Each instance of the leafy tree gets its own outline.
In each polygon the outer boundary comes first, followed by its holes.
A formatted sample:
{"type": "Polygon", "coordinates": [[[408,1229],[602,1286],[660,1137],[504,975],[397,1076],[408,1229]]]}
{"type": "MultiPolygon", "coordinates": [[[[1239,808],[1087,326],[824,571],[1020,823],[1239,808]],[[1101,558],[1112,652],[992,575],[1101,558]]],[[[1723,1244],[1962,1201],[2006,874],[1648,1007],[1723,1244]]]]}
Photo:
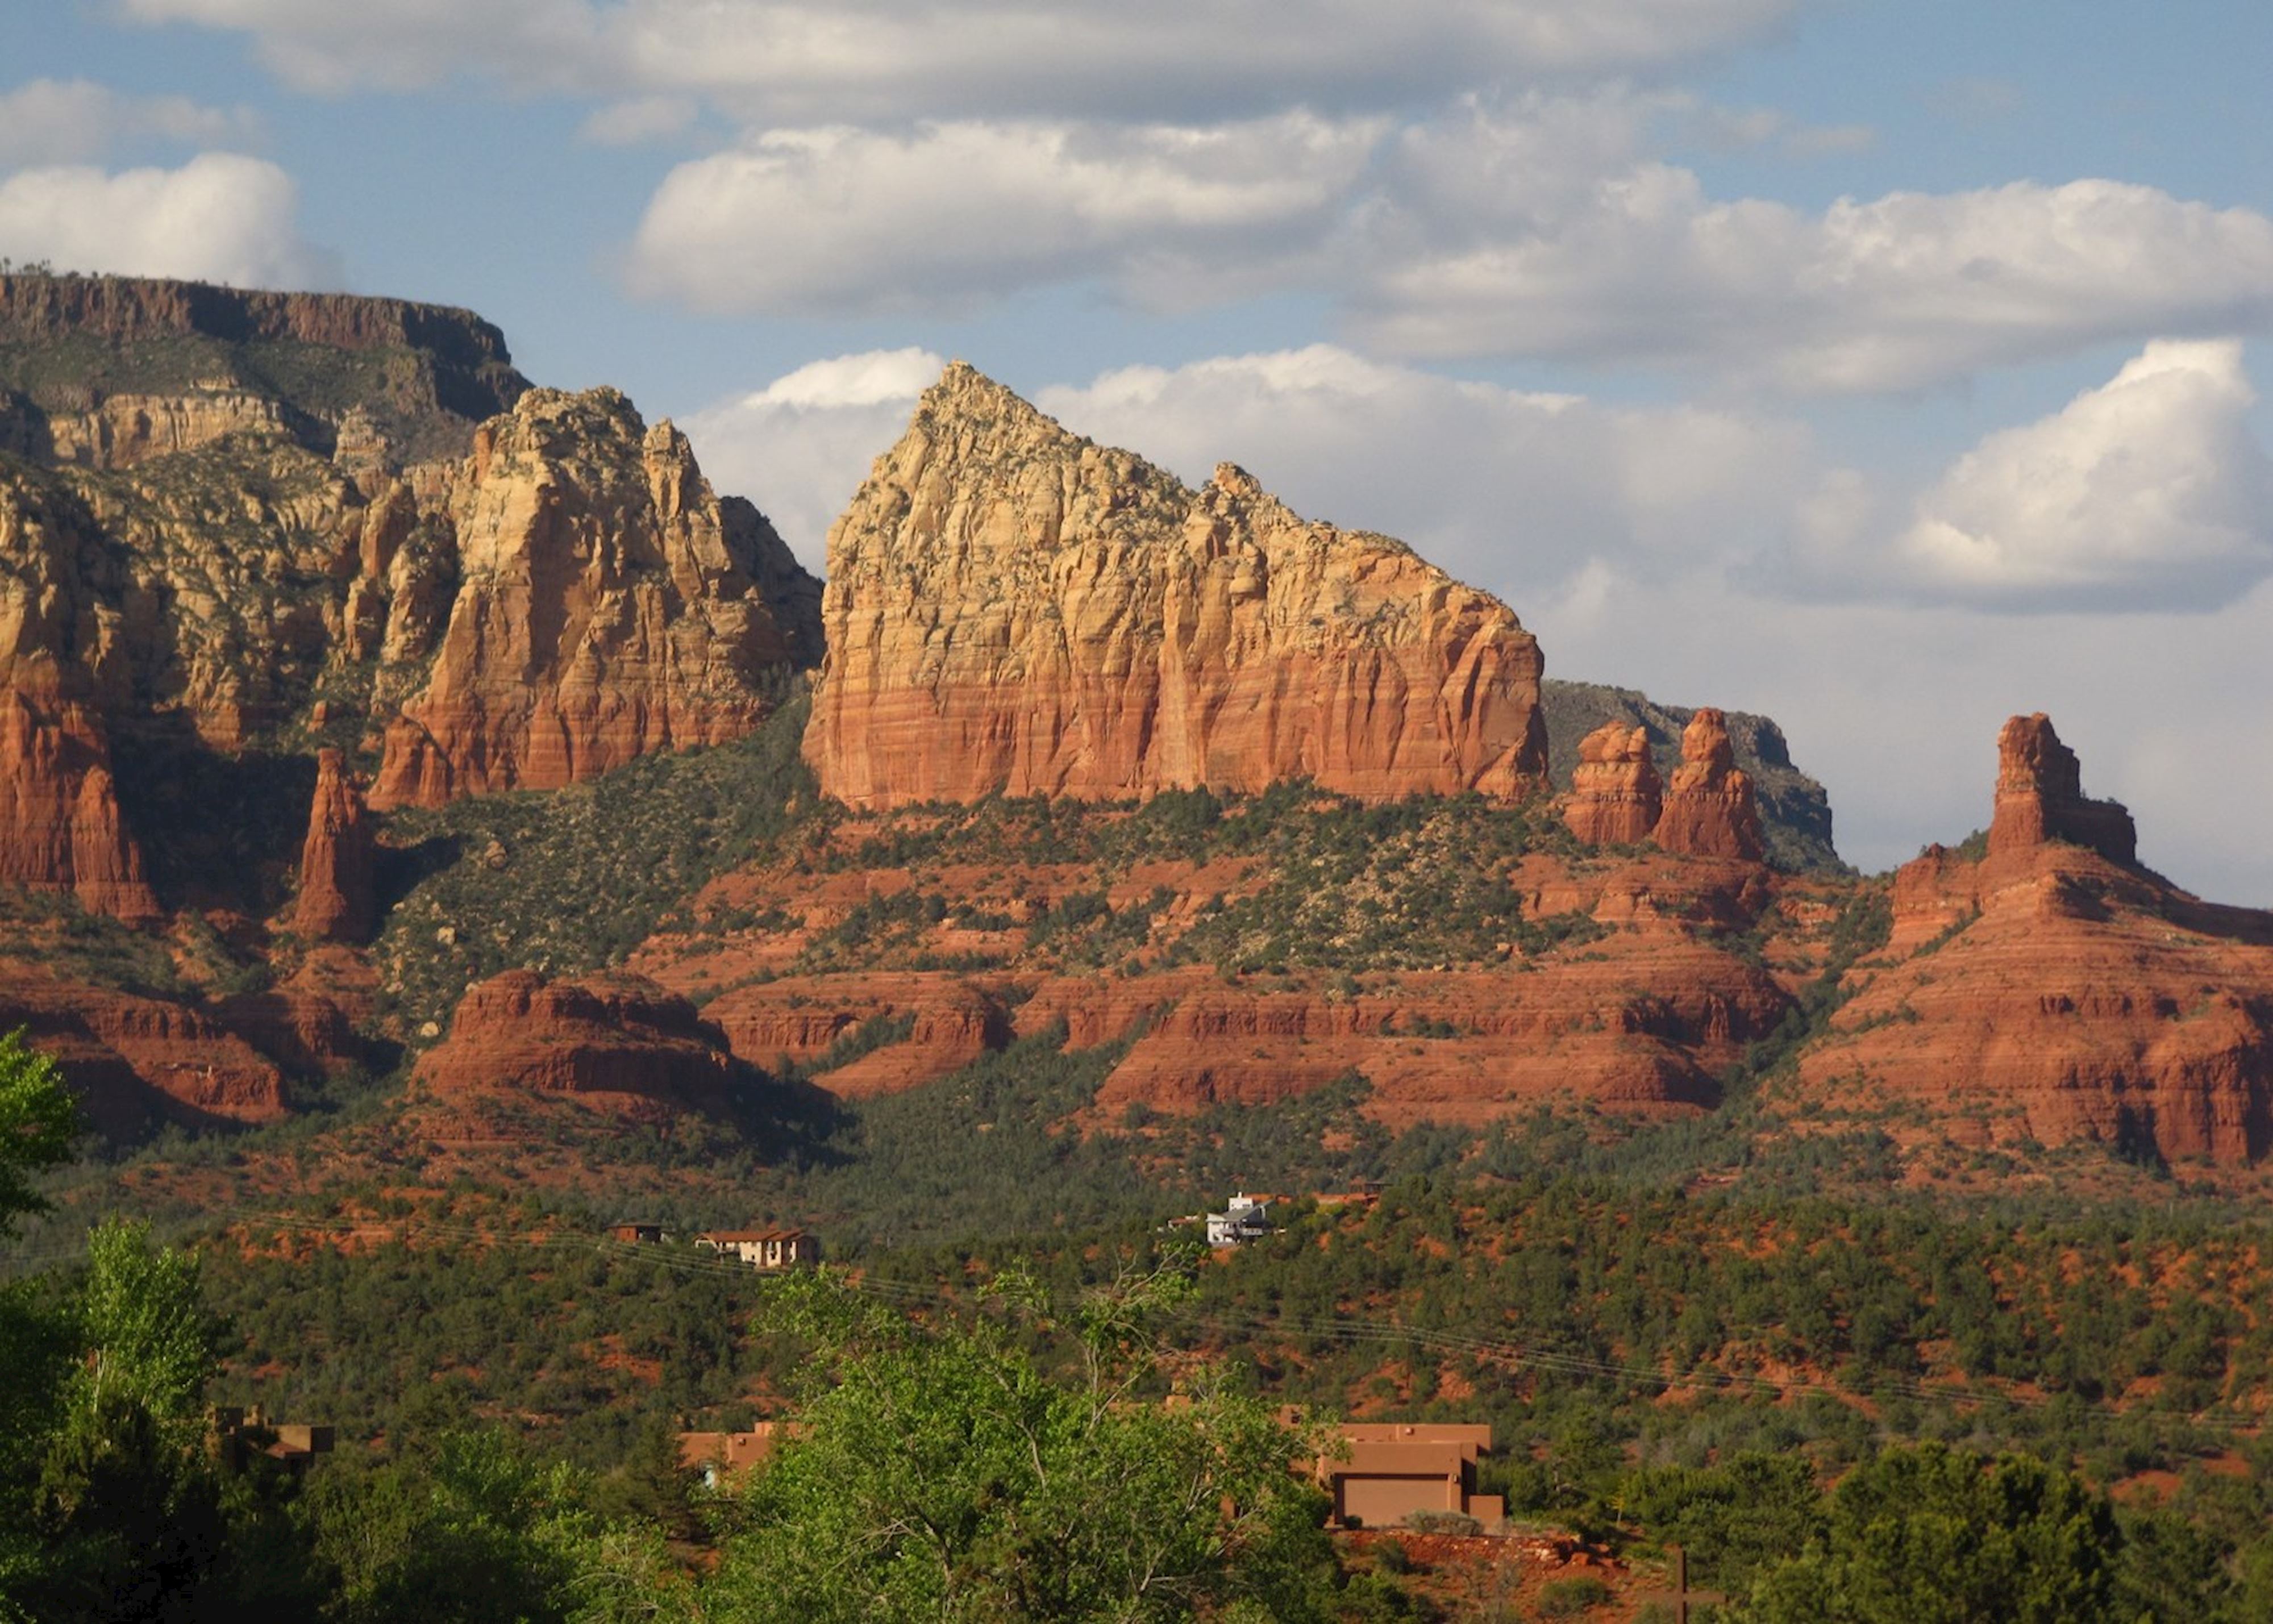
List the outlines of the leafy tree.
{"type": "MultiPolygon", "coordinates": [[[[1144,1343],[1147,1323],[1186,1291],[1182,1275],[1162,1269],[1088,1294],[1071,1319],[1085,1354],[1078,1379],[1051,1381],[994,1319],[923,1328],[821,1282],[788,1282],[781,1321],[814,1344],[814,1379],[797,1434],[731,1498],[728,1510],[735,1527],[709,1598],[714,1616],[738,1620],[1094,1619],[1169,1620],[1241,1606],[1280,1620],[1316,1617],[1332,1560],[1322,1532],[1323,1500],[1290,1470],[1305,1444],[1258,1402],[1234,1396],[1205,1372],[1187,1373],[1167,1403],[1138,1393],[1158,1372],[1144,1343]]],[[[1038,1291],[1014,1286],[1027,1326],[1050,1322],[1038,1291]]]]}
{"type": "Polygon", "coordinates": [[[21,1029],[0,1037],[0,1237],[9,1232],[16,1216],[44,1209],[46,1204],[31,1183],[34,1174],[68,1163],[80,1125],[76,1107],[51,1057],[28,1047],[21,1029]]]}
{"type": "Polygon", "coordinates": [[[87,1354],[72,1388],[72,1418],[85,1424],[116,1409],[139,1409],[162,1426],[193,1429],[201,1418],[204,1388],[215,1369],[219,1328],[205,1311],[200,1297],[198,1260],[194,1254],[150,1246],[147,1224],[114,1221],[100,1224],[89,1234],[89,1272],[79,1296],[79,1320],[87,1354]]]}
{"type": "MultiPolygon", "coordinates": [[[[38,1553],[22,1511],[28,1502],[44,1439],[53,1423],[71,1347],[67,1321],[40,1298],[32,1282],[0,1282],[0,1620],[11,1616],[13,1597],[37,1567],[38,1553]]],[[[38,1173],[67,1163],[79,1126],[77,1110],[52,1059],[29,1047],[20,1030],[0,1037],[0,1239],[9,1234],[18,1216],[46,1207],[33,1181],[38,1173]]]]}
{"type": "Polygon", "coordinates": [[[1832,1496],[1824,1535],[1758,1580],[1744,1616],[1762,1624],[1964,1624],[1992,1619],[2016,1624],[2067,1624],[2110,1617],[2121,1537],[2109,1501],[2074,1478],[2030,1457],[2009,1454],[1990,1459],[1932,1442],[1889,1451],[1849,1474],[1832,1496]]]}

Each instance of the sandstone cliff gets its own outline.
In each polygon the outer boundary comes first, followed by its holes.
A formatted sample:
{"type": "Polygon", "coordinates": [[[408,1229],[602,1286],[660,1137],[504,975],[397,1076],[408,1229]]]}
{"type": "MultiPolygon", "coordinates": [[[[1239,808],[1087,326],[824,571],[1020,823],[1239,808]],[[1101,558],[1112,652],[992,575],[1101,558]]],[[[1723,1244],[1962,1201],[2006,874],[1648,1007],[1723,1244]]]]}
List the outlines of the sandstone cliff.
{"type": "Polygon", "coordinates": [[[460,580],[429,679],[389,724],[372,804],[437,805],[462,794],[558,787],[587,779],[650,752],[714,744],[746,734],[769,710],[791,655],[754,579],[761,565],[746,520],[731,524],[696,466],[686,438],[667,423],[648,430],[623,396],[604,388],[580,395],[532,390],[509,415],[483,425],[447,503],[460,580]]]}
{"type": "Polygon", "coordinates": [[[184,450],[256,422],[329,457],[350,415],[400,462],[462,455],[473,424],[508,408],[528,384],[514,369],[499,331],[467,311],[362,296],[262,292],[163,279],[0,273],[0,448],[41,460],[111,468],[164,452],[184,450]]]}
{"type": "Polygon", "coordinates": [[[1890,961],[1857,976],[1857,994],[1802,1065],[1803,1080],[1819,1099],[1871,1108],[1890,1097],[1924,1107],[1929,1120],[1962,1143],[2012,1147],[2089,1141],[2133,1153],[2241,1164],[2273,1152],[2273,914],[2207,905],[2132,865],[2132,822],[2119,805],[2082,799],[2076,761],[2042,715],[2012,718],[2002,732],[1990,853],[1977,861],[1934,846],[1896,874],[1890,961]]]}
{"type": "Polygon", "coordinates": [[[1135,456],[1074,437],[1007,390],[958,363],[922,398],[904,438],[876,467],[830,535],[822,611],[828,643],[806,750],[826,792],[858,808],[1033,794],[1117,799],[1192,785],[1246,791],[1297,775],[1370,799],[1427,791],[1517,796],[1544,779],[1538,647],[1504,604],[1454,581],[1390,539],[1302,520],[1228,465],[1197,492],[1135,456]]]}

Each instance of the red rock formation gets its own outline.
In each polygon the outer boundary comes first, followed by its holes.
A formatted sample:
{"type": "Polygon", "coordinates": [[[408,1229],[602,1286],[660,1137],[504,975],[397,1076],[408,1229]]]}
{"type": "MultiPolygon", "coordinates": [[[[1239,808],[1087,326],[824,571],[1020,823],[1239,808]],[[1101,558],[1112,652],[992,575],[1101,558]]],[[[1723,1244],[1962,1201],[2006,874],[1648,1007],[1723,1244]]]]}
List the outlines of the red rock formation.
{"type": "Polygon", "coordinates": [[[2026,860],[2035,849],[2051,841],[2086,847],[2119,864],[2136,862],[2136,832],[2127,811],[2117,802],[2089,800],[2082,792],[2079,761],[2074,752],[2060,741],[2044,713],[2009,718],[2000,732],[1999,775],[1988,849],[1992,858],[2026,860]]]}
{"type": "Polygon", "coordinates": [[[2079,1140],[2232,1164],[2262,1160],[2273,1148],[2273,914],[2209,906],[2129,864],[2133,826],[2119,806],[2082,799],[2075,760],[2041,715],[2008,722],[2000,738],[2000,778],[1989,857],[1977,863],[1937,846],[1902,868],[1893,884],[1894,930],[1887,955],[1875,955],[1829,1037],[1803,1058],[1802,1076],[1817,1101],[1876,1108],[1891,1097],[1922,1106],[1944,1135],[1969,1144],[2056,1145],[2079,1140]]]}
{"type": "Polygon", "coordinates": [[[728,992],[706,1007],[706,1016],[720,1028],[738,1057],[762,1067],[778,1067],[784,1060],[806,1066],[871,1021],[905,1019],[910,1024],[905,1037],[813,1077],[818,1086],[840,1097],[855,1098],[905,1089],[934,1080],[1008,1043],[1011,1035],[1009,1017],[1000,995],[955,975],[919,973],[837,978],[785,977],[728,992]]]}
{"type": "Polygon", "coordinates": [[[1651,838],[1662,814],[1662,786],[1652,757],[1647,729],[1610,722],[1589,733],[1580,743],[1572,790],[1565,800],[1563,815],[1567,825],[1579,839],[1598,843],[1633,843],[1651,838]]]}
{"type": "Polygon", "coordinates": [[[1453,581],[1397,542],[1302,520],[1228,464],[1198,492],[1134,456],[1076,438],[1008,391],[958,363],[923,399],[902,442],[885,455],[831,533],[822,610],[828,647],[804,748],[826,792],[861,809],[1031,793],[1114,799],[1198,785],[1245,791],[1298,775],[1367,798],[1471,790],[1511,797],[1537,786],[1546,767],[1537,644],[1498,601],[1453,581]]]}
{"type": "Polygon", "coordinates": [[[0,961],[0,1029],[26,1029],[34,1045],[54,1056],[95,1126],[116,1138],[131,1138],[160,1120],[206,1126],[219,1121],[260,1122],[276,1119],[287,1112],[284,1080],[275,1065],[203,1013],[177,1005],[57,978],[45,972],[0,961]]]}
{"type": "Polygon", "coordinates": [[[447,1040],[420,1059],[415,1075],[438,1096],[473,1092],[527,1091],[563,1095],[612,1114],[651,1118],[720,1104],[735,1065],[718,1029],[698,1016],[692,1004],[641,977],[617,973],[551,981],[532,971],[514,969],[470,987],[458,1006],[447,1040]]]}
{"type": "Polygon", "coordinates": [[[72,893],[86,909],[134,923],[157,917],[161,910],[145,877],[140,852],[125,829],[101,733],[86,707],[71,702],[39,702],[19,688],[0,687],[0,879],[37,890],[72,893]]]}
{"type": "Polygon", "coordinates": [[[1654,838],[1668,851],[1758,862],[1766,849],[1750,775],[1737,767],[1722,711],[1713,707],[1699,708],[1683,733],[1684,761],[1669,784],[1654,838]]]}
{"type": "Polygon", "coordinates": [[[749,733],[770,709],[767,678],[786,668],[790,653],[746,561],[729,546],[720,505],[699,472],[685,438],[665,423],[649,431],[623,396],[605,389],[574,396],[539,389],[523,396],[513,415],[483,424],[451,501],[461,580],[430,678],[388,726],[372,805],[438,805],[459,796],[508,789],[557,788],[589,778],[651,752],[721,743],[749,733]]]}
{"type": "Polygon", "coordinates": [[[319,772],[301,862],[300,884],[293,917],[294,930],[309,939],[354,942],[367,939],[377,924],[373,835],[361,795],[347,779],[341,752],[326,748],[319,752],[319,772]]]}

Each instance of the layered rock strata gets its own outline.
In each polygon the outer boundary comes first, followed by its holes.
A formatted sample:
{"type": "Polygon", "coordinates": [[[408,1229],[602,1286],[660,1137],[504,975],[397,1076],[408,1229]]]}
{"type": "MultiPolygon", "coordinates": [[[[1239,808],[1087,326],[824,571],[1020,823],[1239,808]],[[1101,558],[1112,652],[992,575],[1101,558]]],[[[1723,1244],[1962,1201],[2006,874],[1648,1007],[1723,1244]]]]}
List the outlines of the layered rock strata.
{"type": "Polygon", "coordinates": [[[1737,766],[1723,713],[1707,707],[1695,712],[1683,735],[1683,763],[1667,784],[1654,839],[1669,852],[1758,862],[1765,854],[1765,843],[1750,776],[1737,766]]]}
{"type": "Polygon", "coordinates": [[[0,446],[40,460],[112,468],[193,446],[249,425],[282,433],[322,456],[334,453],[351,416],[399,463],[462,455],[473,424],[508,408],[529,384],[514,368],[499,330],[468,311],[364,296],[271,292],[155,279],[0,273],[0,446]]]}
{"type": "Polygon", "coordinates": [[[341,752],[326,748],[319,753],[319,771],[301,861],[299,887],[293,917],[294,930],[309,939],[350,943],[366,940],[377,925],[373,832],[360,793],[349,780],[341,752]]]}
{"type": "Polygon", "coordinates": [[[276,1065],[206,1013],[165,1001],[57,978],[41,971],[0,963],[0,1029],[24,1029],[33,1045],[56,1059],[94,1127],[116,1139],[131,1139],[165,1121],[193,1126],[275,1120],[288,1109],[284,1078],[276,1065]]]}
{"type": "Polygon", "coordinates": [[[1652,757],[1647,730],[1612,722],[1588,734],[1579,744],[1572,787],[1564,804],[1564,822],[1579,839],[1598,843],[1634,843],[1652,837],[1663,809],[1662,785],[1652,757]]]}
{"type": "Polygon", "coordinates": [[[1368,798],[1467,790],[1514,797],[1541,783],[1546,768],[1537,645],[1504,605],[1451,579],[1389,538],[1304,521],[1228,464],[1197,491],[1134,456],[1076,438],[1000,385],[957,363],[922,399],[904,439],[884,456],[830,534],[822,610],[828,647],[804,748],[826,792],[859,809],[1031,794],[1118,799],[1182,786],[1244,791],[1294,777],[1368,798]]]}
{"type": "Polygon", "coordinates": [[[736,1066],[719,1029],[699,1017],[691,1003],[640,977],[618,974],[550,980],[536,972],[515,969],[469,987],[454,1014],[447,1039],[421,1059],[415,1076],[425,1088],[440,1096],[499,1091],[564,1095],[599,1110],[638,1118],[720,1105],[736,1066]]]}

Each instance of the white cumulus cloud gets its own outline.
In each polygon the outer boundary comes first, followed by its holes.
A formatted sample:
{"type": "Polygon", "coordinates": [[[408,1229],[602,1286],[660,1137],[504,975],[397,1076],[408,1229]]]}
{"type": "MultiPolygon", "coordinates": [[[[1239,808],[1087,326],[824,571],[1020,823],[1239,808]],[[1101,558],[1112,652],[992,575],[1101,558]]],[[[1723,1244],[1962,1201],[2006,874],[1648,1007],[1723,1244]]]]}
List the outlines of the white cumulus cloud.
{"type": "Polygon", "coordinates": [[[821,570],[827,528],[860,484],[874,458],[897,440],[917,397],[944,370],[946,358],[919,348],[908,348],[833,357],[806,364],[760,389],[712,404],[681,421],[715,489],[748,497],[761,506],[808,569],[821,570]]]}
{"type": "Polygon", "coordinates": [[[127,143],[154,139],[201,146],[244,145],[258,138],[261,122],[249,108],[215,109],[181,96],[132,96],[86,79],[61,80],[39,78],[0,94],[0,170],[27,167],[64,165],[99,160],[127,143]]]}
{"type": "Polygon", "coordinates": [[[1079,433],[1134,448],[1195,482],[1224,459],[1242,463],[1299,512],[1395,535],[1459,574],[1521,603],[1602,560],[1670,559],[1708,569],[1781,536],[1789,522],[1788,488],[1809,465],[1806,434],[1787,421],[1692,407],[1617,408],[1576,397],[1459,382],[1322,345],[1294,351],[1216,358],[1171,370],[1140,366],[1107,373],[1086,385],[1044,389],[1038,402],[1079,433]]]}
{"type": "Polygon", "coordinates": [[[2211,609],[2232,600],[2273,572],[2273,468],[2252,435],[2247,414],[2254,400],[2239,341],[2152,342],[2108,384],[2086,392],[2043,421],[1992,434],[1918,498],[1915,520],[1897,542],[1897,561],[1927,587],[1954,597],[2027,608],[2211,609]]]}
{"type": "Polygon", "coordinates": [[[26,169],[0,181],[0,255],[21,261],[46,259],[60,269],[200,279],[244,286],[336,287],[341,273],[335,258],[304,242],[296,226],[296,190],[291,178],[274,162],[235,154],[206,153],[177,168],[142,168],[111,173],[83,165],[26,169]]]}
{"type": "Polygon", "coordinates": [[[1705,370],[1804,393],[1904,391],[2110,341],[2172,333],[2218,333],[2259,328],[2273,318],[2273,220],[2247,208],[2217,209],[2146,186],[2089,178],[2052,187],[2028,181],[1955,194],[1892,193],[1871,201],[1841,200],[1818,214],[1767,199],[1714,200],[1693,172],[1642,156],[1617,161],[1618,125],[1609,123],[1599,170],[1549,162],[1542,178],[1519,176],[1554,113],[1527,108],[1512,117],[1482,113],[1407,134],[1399,158],[1403,182],[1367,221],[1366,269],[1350,295],[1354,331],[1378,353],[1421,357],[1544,356],[1705,370]],[[1510,175],[1504,189],[1478,197],[1473,177],[1510,175]],[[1445,206],[1465,194],[1474,207],[1445,206]]]}
{"type": "Polygon", "coordinates": [[[925,124],[902,135],[842,127],[767,132],[746,147],[681,164],[663,183],[638,229],[629,266],[634,288],[710,310],[849,312],[961,307],[1033,284],[1105,275],[1144,301],[1173,305],[1257,280],[1313,245],[1329,227],[1382,132],[1377,121],[1336,123],[1300,113],[1204,129],[971,122],[925,124]]]}
{"type": "Polygon", "coordinates": [[[1151,0],[1140,6],[1046,0],[488,0],[478,7],[456,0],[124,0],[129,16],[247,33],[274,71],[302,88],[409,87],[474,72],[516,86],[568,87],[606,97],[641,91],[697,91],[754,123],[816,123],[933,117],[1085,116],[1148,121],[1244,117],[1298,105],[1348,109],[1407,105],[1497,78],[1633,71],[1688,60],[1756,36],[1795,13],[1799,0],[1409,0],[1392,7],[1370,0],[1151,0]]]}

